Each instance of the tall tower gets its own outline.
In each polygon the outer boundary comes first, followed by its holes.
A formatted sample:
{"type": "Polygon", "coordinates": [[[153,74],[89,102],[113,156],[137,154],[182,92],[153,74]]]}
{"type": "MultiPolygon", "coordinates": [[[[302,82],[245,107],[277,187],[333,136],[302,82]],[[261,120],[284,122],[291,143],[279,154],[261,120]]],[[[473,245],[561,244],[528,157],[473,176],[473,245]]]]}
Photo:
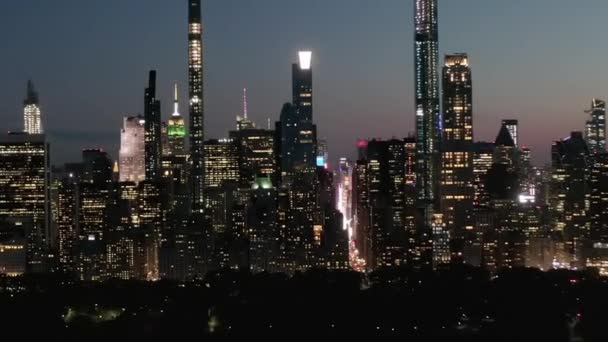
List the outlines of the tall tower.
{"type": "Polygon", "coordinates": [[[289,152],[289,147],[283,150],[290,155],[293,163],[290,167],[294,167],[299,168],[304,167],[309,170],[314,170],[316,166],[316,151],[317,147],[316,134],[316,127],[313,122],[313,103],[312,62],[312,51],[299,51],[298,56],[300,60],[292,65],[292,88],[293,122],[289,123],[289,120],[285,120],[287,126],[284,133],[289,135],[288,130],[292,131],[293,152],[289,152]]]}
{"type": "MultiPolygon", "coordinates": [[[[443,106],[443,132],[441,170],[441,206],[444,216],[443,222],[451,232],[451,237],[459,242],[464,242],[464,232],[472,227],[470,216],[472,212],[474,191],[473,186],[473,129],[472,106],[472,83],[468,57],[466,54],[445,55],[445,61],[442,74],[443,106]]],[[[462,246],[460,243],[456,246],[457,252],[462,252],[462,246]]]]}
{"type": "Polygon", "coordinates": [[[418,199],[426,208],[430,205],[436,208],[438,201],[439,169],[440,165],[441,116],[439,109],[438,62],[438,35],[437,0],[415,0],[415,78],[416,120],[417,150],[417,185],[418,199]]]}
{"type": "Polygon", "coordinates": [[[591,109],[585,112],[590,113],[591,117],[586,123],[586,132],[585,137],[589,146],[590,153],[593,155],[606,152],[606,105],[605,101],[593,98],[592,102],[591,109]]]}
{"type": "Polygon", "coordinates": [[[174,111],[169,120],[168,121],[167,129],[168,141],[168,153],[171,155],[180,155],[184,153],[185,125],[183,118],[179,112],[178,95],[178,88],[176,83],[174,86],[174,111]]]}
{"type": "Polygon", "coordinates": [[[248,119],[248,109],[247,94],[247,90],[245,87],[243,90],[243,108],[242,117],[241,115],[237,115],[236,120],[236,127],[237,131],[248,129],[254,129],[256,124],[252,121],[248,119]]]}
{"type": "Polygon", "coordinates": [[[202,213],[204,206],[203,187],[204,189],[204,117],[203,82],[203,56],[202,35],[201,12],[201,0],[188,0],[189,6],[188,37],[189,42],[188,51],[189,99],[190,129],[190,148],[192,163],[192,210],[196,213],[202,213]]]}
{"type": "Polygon", "coordinates": [[[41,113],[39,105],[38,93],[36,92],[32,81],[30,80],[27,84],[27,95],[24,101],[24,132],[31,134],[43,134],[43,129],[41,119],[41,113]]]}
{"type": "Polygon", "coordinates": [[[160,102],[156,97],[156,70],[151,70],[149,74],[149,84],[145,91],[144,116],[145,124],[145,180],[157,180],[161,174],[161,121],[160,102]]]}
{"type": "Polygon", "coordinates": [[[299,51],[298,55],[299,57],[299,63],[294,63],[292,66],[292,84],[293,88],[292,92],[293,100],[293,104],[298,111],[302,120],[312,122],[313,109],[312,76],[312,70],[311,66],[312,58],[312,51],[299,51]]]}

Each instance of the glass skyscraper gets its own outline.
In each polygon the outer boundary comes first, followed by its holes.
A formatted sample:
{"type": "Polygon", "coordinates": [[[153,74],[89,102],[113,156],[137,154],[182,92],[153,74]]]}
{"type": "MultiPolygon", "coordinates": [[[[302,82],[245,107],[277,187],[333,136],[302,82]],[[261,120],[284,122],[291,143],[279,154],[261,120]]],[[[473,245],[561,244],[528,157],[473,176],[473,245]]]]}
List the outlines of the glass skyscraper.
{"type": "Polygon", "coordinates": [[[194,213],[202,213],[204,206],[203,190],[204,186],[204,115],[203,82],[203,48],[202,43],[201,4],[201,0],[188,0],[189,4],[188,37],[188,64],[189,86],[189,98],[190,128],[189,132],[190,142],[190,150],[192,165],[191,177],[192,193],[192,208],[194,213]]]}
{"type": "Polygon", "coordinates": [[[438,196],[441,130],[441,120],[439,106],[438,59],[438,33],[437,0],[415,0],[415,91],[416,113],[417,157],[417,179],[418,199],[426,208],[429,204],[437,208],[438,196]]]}

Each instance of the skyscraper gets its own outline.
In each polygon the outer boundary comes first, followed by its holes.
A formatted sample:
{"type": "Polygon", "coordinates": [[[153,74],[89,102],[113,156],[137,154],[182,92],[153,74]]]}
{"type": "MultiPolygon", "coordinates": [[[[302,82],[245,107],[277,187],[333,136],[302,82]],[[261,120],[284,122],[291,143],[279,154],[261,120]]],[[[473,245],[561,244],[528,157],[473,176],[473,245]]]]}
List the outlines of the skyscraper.
{"type": "Polygon", "coordinates": [[[591,109],[585,112],[590,114],[591,118],[586,123],[585,138],[589,147],[589,152],[593,155],[606,152],[606,105],[605,101],[593,98],[591,106],[591,109]]]}
{"type": "Polygon", "coordinates": [[[292,88],[293,104],[298,110],[302,120],[312,122],[313,108],[313,95],[312,72],[312,51],[299,51],[298,56],[299,58],[299,62],[292,65],[292,88]]]}
{"type": "Polygon", "coordinates": [[[283,107],[280,117],[280,127],[281,141],[280,146],[281,156],[281,172],[285,182],[296,170],[303,171],[313,172],[316,166],[316,127],[313,122],[312,65],[311,67],[312,55],[310,51],[299,51],[299,62],[292,65],[292,104],[287,103],[283,107]]]}
{"type": "Polygon", "coordinates": [[[145,180],[145,129],[144,125],[145,121],[143,116],[131,116],[123,118],[123,127],[121,130],[121,143],[119,153],[119,169],[121,182],[140,182],[145,180]]]}
{"type": "Polygon", "coordinates": [[[592,242],[597,242],[608,243],[608,153],[603,153],[596,156],[593,161],[591,168],[590,183],[590,219],[590,235],[592,242]]]}
{"type": "Polygon", "coordinates": [[[388,141],[373,140],[369,142],[368,151],[367,178],[369,202],[369,219],[372,234],[371,239],[372,244],[373,262],[371,267],[403,265],[407,263],[407,241],[405,217],[406,202],[405,165],[406,156],[405,143],[401,140],[393,139],[388,141]]]}
{"type": "Polygon", "coordinates": [[[49,197],[49,147],[43,135],[16,133],[0,136],[0,219],[9,220],[15,222],[19,222],[19,226],[23,228],[23,235],[28,238],[27,254],[29,269],[32,271],[41,270],[43,253],[50,242],[49,222],[50,218],[49,197]]]}
{"type": "Polygon", "coordinates": [[[156,71],[152,70],[149,74],[149,84],[145,91],[144,115],[145,139],[145,179],[151,181],[156,180],[161,176],[161,121],[160,102],[156,97],[156,71]]]}
{"type": "Polygon", "coordinates": [[[589,232],[590,216],[589,208],[590,202],[589,180],[590,176],[589,149],[583,137],[582,132],[572,132],[568,138],[555,142],[552,147],[552,195],[551,204],[554,233],[559,234],[565,243],[570,260],[558,260],[562,263],[570,263],[570,266],[581,266],[581,240],[588,237],[589,232]]]}
{"type": "Polygon", "coordinates": [[[458,242],[455,246],[457,250],[461,251],[464,231],[472,226],[469,219],[473,206],[473,150],[472,87],[471,74],[467,54],[446,55],[443,71],[443,130],[441,180],[441,205],[443,213],[443,222],[452,233],[451,238],[458,242]]]}
{"type": "Polygon", "coordinates": [[[30,80],[27,84],[27,95],[24,101],[24,132],[31,134],[43,134],[43,128],[41,120],[41,113],[39,105],[38,93],[36,92],[32,81],[30,80]]]}
{"type": "Polygon", "coordinates": [[[505,119],[507,120],[502,120],[502,125],[504,125],[507,129],[510,134],[515,145],[515,147],[519,146],[518,143],[519,130],[518,129],[518,120],[512,119],[505,119]]]}
{"type": "Polygon", "coordinates": [[[241,184],[247,187],[259,177],[270,177],[274,186],[276,185],[277,159],[275,148],[275,132],[271,130],[261,129],[252,127],[230,132],[230,138],[234,140],[238,150],[240,180],[241,184]]]}
{"type": "Polygon", "coordinates": [[[441,121],[439,106],[438,61],[438,33],[437,0],[415,0],[415,90],[416,112],[417,158],[417,179],[418,199],[424,207],[432,206],[436,208],[438,203],[438,194],[440,159],[441,121]]]}
{"type": "Polygon", "coordinates": [[[204,206],[203,190],[204,186],[204,117],[203,80],[203,56],[202,35],[201,12],[201,0],[188,0],[189,5],[188,36],[188,67],[189,81],[190,145],[190,151],[192,163],[191,181],[192,183],[192,208],[194,213],[202,213],[204,206]]]}
{"type": "Polygon", "coordinates": [[[206,141],[204,149],[205,153],[205,189],[219,188],[226,182],[230,182],[237,183],[239,178],[238,148],[234,141],[230,139],[226,139],[216,140],[215,139],[206,141]]]}
{"type": "Polygon", "coordinates": [[[169,155],[180,155],[184,153],[185,127],[184,119],[179,112],[178,93],[178,88],[176,83],[174,86],[174,111],[173,113],[168,121],[167,133],[168,135],[168,146],[167,150],[169,155]]]}

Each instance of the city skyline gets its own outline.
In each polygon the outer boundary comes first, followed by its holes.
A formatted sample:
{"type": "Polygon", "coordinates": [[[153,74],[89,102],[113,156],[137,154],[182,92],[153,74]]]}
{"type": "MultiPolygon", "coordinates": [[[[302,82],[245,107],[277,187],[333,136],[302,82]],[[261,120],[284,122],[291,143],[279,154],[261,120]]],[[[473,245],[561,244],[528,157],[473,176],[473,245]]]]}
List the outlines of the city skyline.
{"type": "MultiPolygon", "coordinates": [[[[293,3],[283,5],[273,2],[258,7],[243,3],[235,9],[215,1],[206,1],[203,16],[206,32],[205,43],[214,47],[205,54],[208,77],[207,108],[206,135],[222,139],[241,110],[240,92],[243,87],[249,88],[250,117],[262,127],[269,116],[273,122],[278,118],[281,104],[290,98],[285,86],[289,84],[289,75],[284,66],[296,59],[296,50],[310,48],[315,56],[316,83],[319,88],[315,110],[321,138],[327,138],[332,162],[343,156],[354,158],[356,138],[402,137],[413,131],[413,58],[408,41],[413,41],[412,3],[408,1],[391,1],[374,9],[364,2],[356,2],[344,10],[356,19],[361,10],[369,11],[368,20],[358,29],[350,22],[324,40],[318,31],[332,33],[331,18],[346,3],[339,1],[325,5],[314,1],[308,9],[293,3]],[[319,26],[307,34],[296,28],[277,41],[276,34],[268,37],[278,43],[269,49],[254,49],[256,42],[264,48],[263,40],[272,28],[254,15],[241,24],[255,26],[259,36],[256,40],[247,39],[251,33],[236,29],[220,33],[218,20],[223,16],[243,20],[246,11],[266,11],[269,16],[285,6],[298,6],[303,15],[295,21],[318,16],[319,26]],[[364,30],[364,39],[379,32],[391,42],[366,40],[378,61],[369,63],[367,52],[362,56],[354,56],[352,43],[358,35],[358,30],[364,30]],[[372,110],[386,123],[380,127],[372,127],[369,117],[372,110]],[[353,124],[349,130],[340,130],[341,119],[351,115],[353,124]],[[231,34],[244,38],[232,45],[220,39],[231,34]],[[382,14],[396,19],[370,24],[382,14]],[[336,41],[333,34],[340,35],[344,42],[333,47],[326,45],[336,41]],[[234,55],[221,62],[226,52],[234,55]],[[260,74],[272,74],[277,76],[260,78],[260,74]],[[371,86],[355,84],[364,80],[371,86]],[[247,67],[260,62],[260,68],[247,67]],[[241,63],[244,55],[249,63],[241,63]]],[[[514,43],[519,27],[500,34],[502,46],[493,46],[500,36],[483,38],[471,29],[476,23],[462,23],[463,12],[453,3],[439,1],[440,60],[445,53],[465,51],[469,53],[476,84],[475,133],[477,140],[493,141],[503,118],[519,119],[521,144],[531,147],[534,160],[543,163],[550,160],[550,143],[568,135],[571,130],[584,131],[585,110],[592,97],[605,98],[598,84],[601,74],[570,64],[562,70],[560,64],[571,60],[546,50],[559,49],[569,56],[574,51],[572,43],[588,53],[579,56],[588,68],[595,69],[603,64],[595,62],[592,43],[594,31],[589,20],[581,28],[566,32],[577,20],[567,20],[566,11],[581,8],[565,1],[541,14],[544,1],[503,5],[470,0],[466,2],[490,16],[468,15],[477,20],[492,20],[487,27],[490,33],[510,23],[497,15],[507,8],[506,15],[521,15],[521,28],[534,28],[533,24],[545,23],[547,30],[535,30],[518,45],[514,43]],[[533,129],[542,124],[548,115],[555,115],[554,126],[536,135],[533,129]],[[569,82],[555,83],[551,70],[566,71],[569,82]],[[589,39],[577,42],[567,38],[586,28],[589,39]],[[571,45],[560,46],[557,32],[571,45]],[[530,83],[527,72],[538,77],[530,83]],[[552,17],[561,27],[552,26],[552,17]],[[514,72],[507,67],[520,65],[514,72]]],[[[61,60],[51,54],[45,59],[15,61],[29,50],[33,56],[40,56],[45,49],[45,42],[35,46],[20,46],[19,39],[5,40],[14,45],[6,58],[17,67],[9,69],[0,100],[0,110],[8,119],[3,129],[18,130],[22,126],[20,105],[26,80],[32,78],[39,92],[44,126],[54,144],[51,152],[54,164],[76,159],[82,148],[103,147],[117,158],[121,119],[127,113],[143,113],[137,95],[145,82],[147,69],[159,69],[159,96],[163,103],[163,120],[170,114],[172,84],[175,80],[185,90],[184,53],[184,9],[172,2],[157,0],[150,5],[141,29],[117,17],[125,38],[110,41],[103,47],[125,58],[125,62],[116,64],[116,71],[89,79],[78,79],[106,66],[105,61],[81,62],[80,55],[94,52],[94,44],[73,44],[61,54],[61,60]],[[150,29],[154,20],[166,19],[160,15],[170,17],[172,22],[148,33],[159,49],[173,51],[170,56],[161,53],[143,58],[142,65],[127,67],[141,46],[151,48],[146,41],[138,42],[144,28],[150,29]],[[95,68],[77,77],[71,69],[80,70],[95,62],[95,68]],[[54,86],[64,73],[68,82],[54,86]],[[178,47],[165,49],[165,45],[174,42],[178,47]],[[127,74],[128,81],[114,81],[127,74]]],[[[0,4],[1,13],[15,13],[25,9],[34,17],[46,11],[63,10],[67,15],[78,13],[79,5],[66,0],[32,7],[36,1],[0,4]]],[[[34,42],[57,29],[67,39],[58,43],[62,47],[74,34],[71,25],[45,31],[24,29],[23,41],[34,42]]],[[[128,5],[110,2],[111,14],[129,14],[138,2],[128,5]]],[[[607,6],[599,1],[583,1],[585,11],[590,17],[607,6]]],[[[100,39],[116,31],[99,24],[92,33],[100,39]]],[[[8,18],[2,22],[13,25],[18,32],[20,25],[8,18]]],[[[99,19],[110,13],[101,9],[99,19]]]]}

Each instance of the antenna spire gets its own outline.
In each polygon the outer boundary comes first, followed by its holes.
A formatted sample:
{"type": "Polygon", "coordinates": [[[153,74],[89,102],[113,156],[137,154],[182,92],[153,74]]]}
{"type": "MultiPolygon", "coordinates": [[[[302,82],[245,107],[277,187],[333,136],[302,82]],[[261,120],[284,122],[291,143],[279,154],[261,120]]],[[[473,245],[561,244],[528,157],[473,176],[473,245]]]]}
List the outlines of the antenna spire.
{"type": "Polygon", "coordinates": [[[173,112],[172,116],[177,116],[181,115],[179,113],[178,92],[178,86],[176,82],[174,85],[174,114],[173,112]]]}
{"type": "Polygon", "coordinates": [[[245,88],[243,88],[243,116],[246,121],[248,118],[248,112],[247,95],[247,89],[245,88]]]}

